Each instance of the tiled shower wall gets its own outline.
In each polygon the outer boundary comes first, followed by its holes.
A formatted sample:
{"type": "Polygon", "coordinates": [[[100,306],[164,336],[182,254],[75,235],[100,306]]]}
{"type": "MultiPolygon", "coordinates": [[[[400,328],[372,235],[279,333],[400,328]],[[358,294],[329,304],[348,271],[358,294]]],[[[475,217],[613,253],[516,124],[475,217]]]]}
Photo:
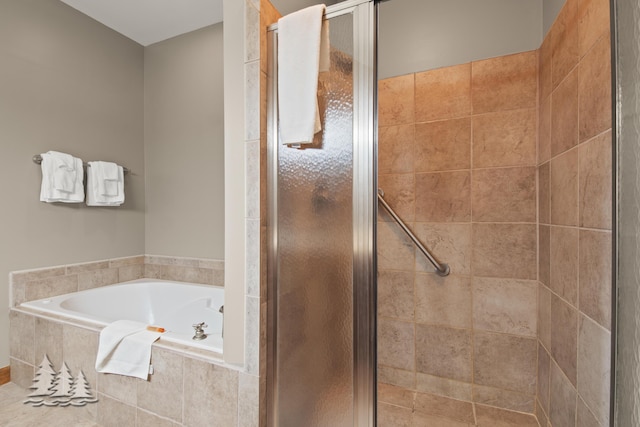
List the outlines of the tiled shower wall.
{"type": "Polygon", "coordinates": [[[405,411],[434,411],[425,401],[439,401],[436,406],[466,422],[471,422],[465,402],[476,402],[476,419],[488,405],[536,413],[541,426],[607,426],[609,421],[611,298],[611,90],[609,1],[603,0],[568,0],[539,50],[380,81],[379,180],[389,202],[441,261],[449,263],[453,273],[445,279],[435,276],[424,258],[384,213],[379,217],[379,370],[381,415],[401,419],[405,411]]]}
{"type": "MultiPolygon", "coordinates": [[[[537,292],[536,144],[537,138],[537,50],[382,80],[379,85],[379,185],[385,192],[388,202],[439,260],[450,265],[452,274],[444,279],[436,275],[423,256],[388,217],[381,213],[378,226],[379,298],[379,342],[378,347],[380,399],[387,402],[399,394],[415,393],[416,403],[426,393],[533,414],[536,390],[537,330],[536,304],[537,292]]],[[[455,411],[461,421],[473,423],[473,405],[459,402],[455,411]]]]}
{"type": "Polygon", "coordinates": [[[609,4],[608,0],[568,0],[545,39],[540,50],[539,79],[540,97],[538,165],[539,181],[539,264],[538,403],[536,412],[541,425],[566,426],[609,426],[609,400],[611,320],[611,176],[611,88],[609,4]]]}

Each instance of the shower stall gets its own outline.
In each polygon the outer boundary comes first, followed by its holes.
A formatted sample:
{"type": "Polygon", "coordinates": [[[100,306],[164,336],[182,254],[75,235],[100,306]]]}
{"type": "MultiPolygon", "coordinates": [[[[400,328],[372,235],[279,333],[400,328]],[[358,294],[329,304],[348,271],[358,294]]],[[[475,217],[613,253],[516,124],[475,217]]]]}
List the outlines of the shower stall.
{"type": "Polygon", "coordinates": [[[277,25],[269,31],[268,114],[269,274],[268,318],[272,335],[268,356],[269,384],[269,424],[276,426],[375,426],[375,233],[376,203],[375,86],[375,3],[370,0],[352,0],[328,7],[324,16],[328,22],[330,45],[330,68],[319,75],[318,100],[323,129],[311,144],[300,147],[281,145],[278,135],[277,108],[277,25]]]}

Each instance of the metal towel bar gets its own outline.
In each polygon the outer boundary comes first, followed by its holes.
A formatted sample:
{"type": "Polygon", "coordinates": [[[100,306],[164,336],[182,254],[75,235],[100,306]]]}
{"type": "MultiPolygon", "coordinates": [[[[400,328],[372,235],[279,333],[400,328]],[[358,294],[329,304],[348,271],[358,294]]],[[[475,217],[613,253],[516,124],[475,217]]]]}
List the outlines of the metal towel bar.
{"type": "MultiPolygon", "coordinates": [[[[32,158],[33,162],[37,164],[41,164],[42,162],[42,156],[38,154],[39,155],[34,155],[32,158]]],[[[123,168],[123,174],[127,175],[128,173],[129,175],[130,171],[128,168],[124,167],[123,168]]],[[[89,166],[87,163],[83,163],[83,167],[85,167],[85,168],[89,166]]]]}
{"type": "Polygon", "coordinates": [[[443,263],[439,263],[429,252],[416,237],[410,229],[406,226],[402,220],[387,203],[384,199],[384,192],[382,189],[378,189],[378,200],[386,210],[425,256],[435,268],[437,274],[443,277],[449,275],[450,269],[448,265],[443,263]]]}

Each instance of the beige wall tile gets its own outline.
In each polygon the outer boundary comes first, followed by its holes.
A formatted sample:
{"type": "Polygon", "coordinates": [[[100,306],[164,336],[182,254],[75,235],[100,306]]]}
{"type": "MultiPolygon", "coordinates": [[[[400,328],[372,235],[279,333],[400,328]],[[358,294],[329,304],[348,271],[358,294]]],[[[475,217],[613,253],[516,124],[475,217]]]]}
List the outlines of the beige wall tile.
{"type": "Polygon", "coordinates": [[[138,256],[126,257],[121,258],[111,259],[108,262],[110,268],[119,268],[136,265],[144,265],[144,261],[145,259],[143,255],[138,256]]]}
{"type": "Polygon", "coordinates": [[[549,95],[540,102],[538,114],[538,153],[537,151],[538,164],[546,162],[551,158],[551,97],[549,95]]]}
{"type": "Polygon", "coordinates": [[[10,362],[11,382],[14,383],[23,388],[26,389],[32,385],[32,381],[35,375],[34,365],[28,364],[21,361],[15,358],[9,357],[10,362]]]}
{"type": "Polygon", "coordinates": [[[577,411],[577,421],[576,425],[582,427],[606,427],[606,425],[598,422],[593,414],[586,405],[582,399],[578,396],[577,411]]]}
{"type": "Polygon", "coordinates": [[[470,330],[449,328],[450,327],[416,324],[416,371],[444,378],[467,382],[471,381],[472,352],[471,347],[471,335],[470,330]]]}
{"type": "Polygon", "coordinates": [[[527,109],[504,111],[473,116],[473,168],[512,166],[531,166],[536,164],[536,145],[537,123],[536,108],[527,108],[527,109]]]}
{"type": "Polygon", "coordinates": [[[507,333],[517,335],[535,337],[537,332],[537,319],[536,304],[538,286],[536,281],[532,281],[508,279],[500,279],[476,277],[473,280],[473,323],[474,329],[480,329],[490,331],[507,333]]]}
{"type": "Polygon", "coordinates": [[[551,39],[552,61],[552,77],[553,87],[556,87],[575,66],[578,62],[579,58],[578,37],[578,19],[577,0],[567,0],[551,28],[548,33],[551,39]]]}
{"type": "MultiPolygon", "coordinates": [[[[377,177],[379,178],[378,187],[384,191],[384,199],[389,205],[404,222],[413,222],[415,218],[415,174],[381,174],[377,177]]],[[[378,219],[386,221],[394,221],[390,214],[380,205],[378,219]]]]}
{"type": "Polygon", "coordinates": [[[97,419],[99,425],[106,427],[111,427],[136,426],[136,408],[119,401],[110,398],[100,393],[98,396],[99,401],[97,419]]]}
{"type": "Polygon", "coordinates": [[[591,228],[611,229],[612,221],[612,189],[611,130],[602,134],[583,144],[579,148],[579,226],[591,228]]]}
{"type": "Polygon", "coordinates": [[[205,425],[213,427],[224,427],[237,425],[238,416],[238,373],[223,367],[185,357],[184,382],[184,413],[183,424],[187,427],[197,427],[205,425]]]}
{"type": "Polygon", "coordinates": [[[378,363],[382,365],[393,367],[406,370],[415,370],[414,341],[414,323],[397,321],[389,319],[381,318],[378,322],[378,363]]]}
{"type": "Polygon", "coordinates": [[[538,329],[538,338],[543,345],[549,350],[551,343],[551,293],[547,287],[542,284],[538,284],[538,319],[537,323],[538,329]]]}
{"type": "Polygon", "coordinates": [[[416,375],[415,371],[411,371],[399,369],[387,366],[379,365],[378,367],[377,378],[379,382],[390,384],[406,388],[415,389],[416,387],[416,375]]]}
{"type": "Polygon", "coordinates": [[[536,167],[518,167],[514,168],[484,169],[474,171],[472,181],[472,217],[474,222],[536,222],[536,167]]]}
{"type": "Polygon", "coordinates": [[[206,269],[189,267],[177,265],[162,265],[161,271],[162,279],[180,281],[201,284],[207,284],[211,283],[213,274],[211,269],[206,269]]]}
{"type": "Polygon", "coordinates": [[[413,409],[416,392],[406,388],[396,386],[383,383],[378,383],[378,401],[395,405],[411,409],[413,409]]]}
{"type": "Polygon", "coordinates": [[[378,425],[392,427],[412,427],[412,410],[407,408],[400,407],[380,402],[377,407],[378,425]]]}
{"type": "Polygon", "coordinates": [[[415,75],[416,122],[420,122],[456,118],[468,116],[471,112],[471,63],[421,72],[415,75]]]}
{"type": "Polygon", "coordinates": [[[429,222],[463,222],[470,221],[471,215],[471,205],[470,188],[471,184],[470,173],[466,171],[427,173],[415,174],[416,195],[415,209],[416,213],[416,221],[429,222]]]}
{"type": "Polygon", "coordinates": [[[471,165],[471,121],[469,117],[424,123],[417,123],[415,127],[415,172],[425,172],[470,169],[471,165]]]}
{"type": "Polygon", "coordinates": [[[415,313],[416,322],[433,324],[461,328],[471,328],[471,304],[472,296],[470,278],[453,274],[443,277],[433,274],[417,273],[415,281],[416,308],[415,313]]]}
{"type": "Polygon", "coordinates": [[[553,88],[552,81],[552,40],[548,33],[539,49],[538,70],[539,100],[542,101],[546,100],[550,95],[553,88]]]}
{"type": "Polygon", "coordinates": [[[412,123],[414,122],[414,74],[405,75],[382,80],[378,82],[378,118],[379,126],[388,126],[412,123]]]}
{"type": "Polygon", "coordinates": [[[538,64],[537,50],[478,61],[472,62],[472,101],[474,114],[524,108],[535,108],[537,99],[537,70],[538,64]]]}
{"type": "Polygon", "coordinates": [[[538,267],[538,280],[547,286],[550,284],[550,226],[540,225],[538,228],[538,267]]]}
{"type": "Polygon", "coordinates": [[[555,427],[574,427],[576,414],[576,391],[571,383],[564,375],[560,369],[555,363],[551,363],[550,380],[550,398],[549,423],[555,427]]]}
{"type": "Polygon", "coordinates": [[[118,283],[119,279],[118,270],[117,268],[113,268],[109,269],[102,269],[78,273],[78,290],[85,290],[112,284],[118,283]]]}
{"type": "Polygon", "coordinates": [[[10,273],[10,279],[11,283],[16,284],[22,284],[35,281],[46,278],[65,275],[66,268],[63,266],[59,267],[54,267],[23,271],[15,272],[10,273]]]}
{"type": "Polygon", "coordinates": [[[535,396],[497,388],[476,385],[473,387],[474,397],[474,402],[482,404],[509,410],[528,413],[534,413],[534,406],[535,396]]]}
{"type": "Polygon", "coordinates": [[[431,415],[420,412],[414,412],[412,415],[412,426],[427,426],[450,427],[472,427],[476,425],[448,418],[431,415]]]}
{"type": "Polygon", "coordinates": [[[611,248],[611,234],[607,232],[601,232],[586,230],[580,230],[579,282],[579,309],[609,331],[611,327],[611,248]]]}
{"type": "Polygon", "coordinates": [[[39,317],[35,317],[35,357],[34,362],[38,365],[46,354],[57,370],[61,368],[63,361],[63,350],[62,345],[63,339],[62,324],[60,323],[49,321],[39,317]]]}
{"type": "Polygon", "coordinates": [[[466,401],[472,401],[473,399],[472,384],[439,377],[421,373],[416,373],[416,390],[447,397],[454,399],[466,401]]]}
{"type": "Polygon", "coordinates": [[[29,315],[16,311],[9,311],[9,327],[10,331],[9,344],[9,355],[13,358],[29,364],[34,365],[41,362],[35,360],[35,320],[34,316],[29,315]]]}
{"type": "Polygon", "coordinates": [[[482,405],[476,405],[476,414],[478,427],[512,427],[516,426],[521,427],[538,427],[538,423],[533,415],[518,413],[482,405]]]}
{"type": "Polygon", "coordinates": [[[578,150],[572,150],[550,161],[550,202],[551,224],[562,225],[569,225],[574,226],[578,224],[578,150]]]}
{"type": "Polygon", "coordinates": [[[546,414],[540,406],[538,401],[536,401],[536,405],[535,414],[536,418],[538,421],[539,426],[543,427],[547,427],[548,425],[548,418],[546,414]]]}
{"type": "Polygon", "coordinates": [[[78,289],[78,275],[70,275],[68,276],[57,276],[25,283],[25,299],[28,301],[76,292],[78,289]]]}
{"type": "Polygon", "coordinates": [[[542,224],[550,224],[550,163],[546,162],[538,168],[538,221],[542,224]]]}
{"type": "Polygon", "coordinates": [[[137,406],[137,378],[114,374],[107,374],[99,373],[96,388],[99,392],[120,401],[126,402],[134,406],[137,406]]]}
{"type": "Polygon", "coordinates": [[[412,123],[403,125],[380,127],[378,137],[378,174],[386,174],[413,173],[416,147],[415,134],[415,127],[412,123]]]}
{"type": "MultiPolygon", "coordinates": [[[[438,224],[416,223],[413,229],[414,233],[417,237],[439,262],[448,263],[452,274],[461,275],[469,275],[471,271],[471,247],[472,229],[471,224],[438,224]]],[[[422,253],[416,250],[416,271],[425,272],[431,272],[435,271],[429,262],[422,253]]]]}
{"type": "Polygon", "coordinates": [[[98,349],[99,335],[100,333],[65,324],[63,326],[63,358],[69,368],[75,377],[81,369],[92,388],[96,387],[97,383],[97,373],[95,370],[95,362],[98,349]]]}
{"type": "Polygon", "coordinates": [[[549,397],[550,389],[550,374],[551,358],[547,351],[542,345],[538,344],[538,357],[537,390],[536,396],[537,396],[539,402],[545,413],[549,412],[550,395],[549,397]]]}
{"type": "Polygon", "coordinates": [[[611,59],[610,40],[608,36],[600,39],[584,57],[578,66],[579,94],[579,118],[580,142],[584,141],[612,127],[611,106],[611,59]]]}
{"type": "Polygon", "coordinates": [[[66,266],[66,270],[65,274],[68,275],[75,274],[97,270],[109,269],[109,261],[98,261],[96,262],[92,262],[79,264],[75,264],[66,266]]]}
{"type": "Polygon", "coordinates": [[[474,332],[474,384],[483,385],[515,391],[530,395],[535,394],[536,389],[537,357],[536,350],[537,346],[536,339],[485,332],[474,332]]]}
{"type": "Polygon", "coordinates": [[[413,243],[396,223],[388,222],[378,222],[377,250],[378,260],[378,270],[385,270],[389,269],[411,271],[414,269],[415,257],[415,251],[413,243]]]}
{"type": "Polygon", "coordinates": [[[153,414],[137,408],[136,415],[136,427],[178,427],[181,425],[164,418],[159,417],[153,414]]]}
{"type": "Polygon", "coordinates": [[[598,421],[604,425],[609,425],[611,361],[611,333],[581,314],[579,325],[578,350],[578,370],[577,391],[598,421]]]}
{"type": "Polygon", "coordinates": [[[579,240],[579,230],[574,228],[560,227],[550,227],[550,283],[549,288],[573,305],[577,307],[578,287],[578,280],[579,254],[578,250],[579,240]]]}
{"type": "Polygon", "coordinates": [[[579,51],[582,58],[589,50],[600,38],[609,33],[610,29],[610,3],[606,0],[578,0],[578,6],[579,28],[578,27],[579,41],[579,51]]]}
{"type": "Polygon", "coordinates": [[[536,279],[537,273],[536,263],[537,255],[536,241],[537,229],[536,225],[520,224],[473,224],[473,253],[472,262],[474,274],[480,276],[525,279],[536,279]]]}
{"type": "Polygon", "coordinates": [[[550,145],[552,158],[562,153],[578,144],[578,130],[579,126],[578,119],[578,74],[577,69],[570,73],[568,77],[554,90],[551,96],[551,132],[550,145]]]}
{"type": "Polygon", "coordinates": [[[415,399],[415,411],[429,415],[437,416],[459,421],[473,424],[475,420],[472,402],[466,402],[432,394],[417,392],[415,399]]]}
{"type": "Polygon", "coordinates": [[[122,282],[139,279],[144,277],[144,265],[132,265],[128,266],[118,267],[118,283],[122,282]]]}
{"type": "Polygon", "coordinates": [[[137,404],[140,408],[171,419],[178,422],[182,422],[183,394],[183,357],[176,353],[153,347],[151,363],[152,363],[154,372],[149,377],[148,381],[137,381],[137,404]]]}
{"type": "Polygon", "coordinates": [[[576,384],[577,368],[577,348],[578,318],[577,311],[572,307],[554,295],[551,301],[551,324],[557,326],[552,328],[551,333],[551,343],[550,354],[572,384],[576,384]]]}
{"type": "Polygon", "coordinates": [[[238,427],[253,427],[260,424],[260,407],[260,379],[259,377],[240,372],[238,379],[238,427]]]}
{"type": "Polygon", "coordinates": [[[388,317],[397,319],[414,320],[414,279],[415,273],[411,272],[391,271],[387,271],[383,270],[378,272],[378,315],[381,317],[388,317]]]}

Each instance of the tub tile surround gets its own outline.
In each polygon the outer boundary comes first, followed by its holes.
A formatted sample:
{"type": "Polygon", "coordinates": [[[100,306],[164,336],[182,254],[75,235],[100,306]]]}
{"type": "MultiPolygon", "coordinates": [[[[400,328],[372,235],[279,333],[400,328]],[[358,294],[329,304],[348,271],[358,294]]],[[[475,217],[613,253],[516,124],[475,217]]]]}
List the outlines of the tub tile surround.
{"type": "Polygon", "coordinates": [[[86,419],[96,422],[101,426],[144,425],[192,426],[209,425],[229,426],[237,424],[243,416],[257,420],[257,398],[251,400],[254,377],[239,371],[238,367],[225,364],[218,355],[176,344],[157,342],[152,348],[152,363],[155,371],[148,381],[123,376],[97,373],[94,368],[100,330],[94,326],[51,316],[42,316],[16,306],[29,297],[40,298],[144,277],[192,282],[219,286],[223,280],[224,262],[216,260],[155,256],[135,256],[87,263],[15,272],[10,277],[13,307],[10,311],[10,361],[12,382],[25,389],[31,385],[38,365],[46,353],[56,369],[65,361],[74,374],[82,369],[99,400],[98,403],[80,408],[76,411],[86,419]],[[247,401],[240,403],[239,396],[247,396],[247,401]],[[244,407],[244,415],[237,413],[240,406],[244,407]]]}
{"type": "MultiPolygon", "coordinates": [[[[611,301],[611,140],[609,10],[607,0],[568,0],[539,50],[392,78],[379,82],[379,182],[390,204],[439,259],[450,264],[453,275],[438,278],[431,267],[384,212],[378,218],[380,348],[384,348],[379,364],[380,417],[391,425],[409,425],[418,418],[441,417],[438,413],[419,414],[408,397],[423,392],[475,405],[475,423],[481,424],[481,412],[506,410],[534,414],[541,426],[608,426],[611,301]],[[396,351],[385,348],[400,340],[396,351]],[[414,335],[405,340],[399,338],[413,331],[414,335]]],[[[433,425],[476,425],[468,420],[452,417],[433,425]]]]}

